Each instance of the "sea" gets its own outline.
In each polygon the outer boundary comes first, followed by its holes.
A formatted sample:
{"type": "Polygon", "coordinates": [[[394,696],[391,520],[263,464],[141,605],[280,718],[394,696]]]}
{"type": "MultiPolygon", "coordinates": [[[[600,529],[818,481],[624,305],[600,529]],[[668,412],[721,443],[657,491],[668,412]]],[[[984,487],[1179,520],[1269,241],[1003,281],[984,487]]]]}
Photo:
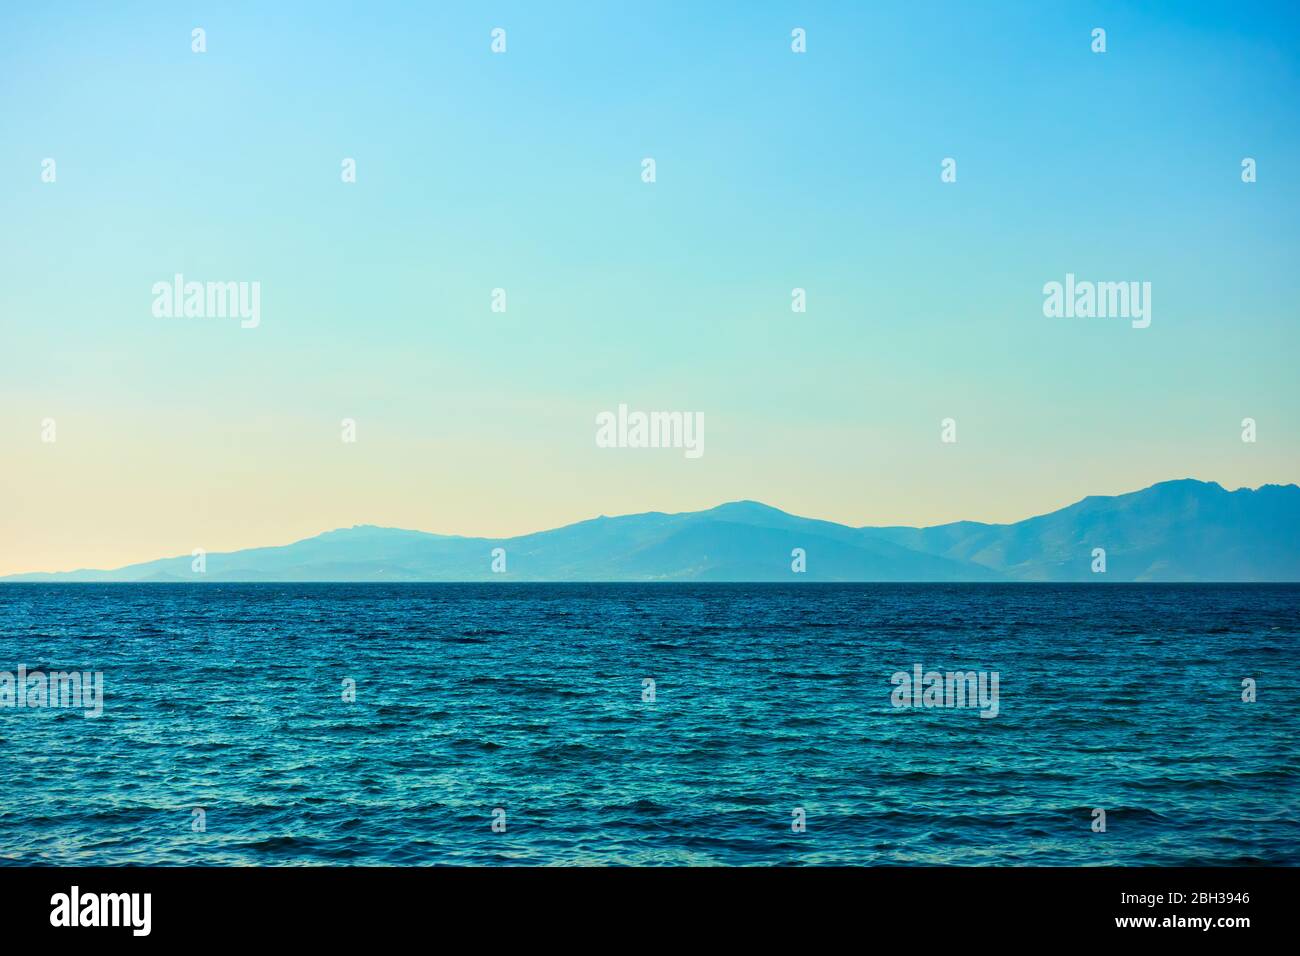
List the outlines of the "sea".
{"type": "Polygon", "coordinates": [[[0,865],[1029,865],[1294,865],[1300,862],[1297,639],[1300,632],[1300,585],[807,584],[10,584],[0,585],[0,865]],[[40,693],[37,675],[84,674],[83,695],[40,693]]]}

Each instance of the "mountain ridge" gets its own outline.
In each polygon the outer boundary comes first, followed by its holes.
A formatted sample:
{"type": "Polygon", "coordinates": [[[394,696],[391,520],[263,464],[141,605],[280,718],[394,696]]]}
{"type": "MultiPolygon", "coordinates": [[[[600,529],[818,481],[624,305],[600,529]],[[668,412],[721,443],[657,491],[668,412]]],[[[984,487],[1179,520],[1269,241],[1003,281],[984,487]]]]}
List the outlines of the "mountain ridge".
{"type": "Polygon", "coordinates": [[[1272,483],[1229,491],[1218,483],[1185,477],[1117,495],[1091,495],[1056,510],[1005,524],[961,521],[923,527],[850,525],[796,515],[752,499],[733,500],[702,511],[599,516],[551,529],[503,538],[452,535],[367,524],[338,528],[285,544],[206,554],[206,570],[195,572],[189,554],[111,569],[23,573],[0,578],[0,582],[173,581],[208,582],[523,581],[1300,581],[1300,486],[1272,483]],[[505,572],[492,571],[496,548],[505,549],[505,572]],[[1095,571],[1097,548],[1104,549],[1105,572],[1095,571]],[[797,573],[795,549],[803,549],[805,570],[797,573]]]}

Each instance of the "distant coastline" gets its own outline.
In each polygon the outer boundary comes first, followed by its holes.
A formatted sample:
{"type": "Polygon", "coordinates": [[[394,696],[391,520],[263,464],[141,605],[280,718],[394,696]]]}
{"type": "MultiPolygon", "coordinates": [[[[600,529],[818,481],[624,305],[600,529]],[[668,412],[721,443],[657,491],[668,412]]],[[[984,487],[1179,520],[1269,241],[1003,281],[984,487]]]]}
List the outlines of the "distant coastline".
{"type": "Polygon", "coordinates": [[[1116,496],[1092,496],[1053,512],[1002,525],[965,521],[925,528],[859,527],[796,516],[755,501],[734,501],[706,511],[670,514],[656,512],[592,519],[552,530],[506,538],[463,537],[365,525],[331,531],[283,546],[209,553],[200,546],[183,555],[111,569],[9,575],[0,582],[270,582],[279,583],[520,581],[525,582],[999,582],[1300,582],[1300,488],[1293,484],[1229,491],[1215,483],[1183,478],[1116,496]]]}

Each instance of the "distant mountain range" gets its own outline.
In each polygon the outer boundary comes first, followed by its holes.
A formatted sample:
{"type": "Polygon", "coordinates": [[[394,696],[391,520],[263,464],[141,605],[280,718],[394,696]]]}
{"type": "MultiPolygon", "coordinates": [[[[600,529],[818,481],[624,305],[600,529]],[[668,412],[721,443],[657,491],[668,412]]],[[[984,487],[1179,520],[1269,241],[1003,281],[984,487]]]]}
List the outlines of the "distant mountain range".
{"type": "Polygon", "coordinates": [[[364,525],[332,531],[287,545],[207,554],[205,573],[193,572],[191,556],[167,558],[117,569],[12,575],[2,581],[137,582],[666,581],[925,581],[1112,581],[1300,581],[1300,488],[1293,484],[1228,491],[1216,483],[1187,479],[1160,483],[1132,494],[1089,497],[1052,513],[1002,525],[966,521],[926,528],[848,526],[796,516],[754,501],[737,501],[699,512],[601,517],[544,532],[503,539],[462,537],[364,525]],[[493,549],[505,550],[505,573],[492,572],[493,549]],[[1095,548],[1105,549],[1105,574],[1093,572],[1095,548]],[[792,571],[793,549],[803,549],[806,572],[792,571]]]}

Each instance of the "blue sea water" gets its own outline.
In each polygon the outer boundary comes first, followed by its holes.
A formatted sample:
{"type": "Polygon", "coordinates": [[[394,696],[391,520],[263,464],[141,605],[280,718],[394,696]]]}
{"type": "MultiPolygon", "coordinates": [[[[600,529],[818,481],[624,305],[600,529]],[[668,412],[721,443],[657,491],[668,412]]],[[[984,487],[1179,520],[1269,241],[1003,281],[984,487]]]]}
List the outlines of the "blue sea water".
{"type": "Polygon", "coordinates": [[[1300,586],[806,585],[0,585],[0,671],[103,671],[103,716],[65,708],[0,708],[0,864],[1298,864],[1297,650],[1300,586]],[[891,675],[919,664],[926,670],[998,671],[999,714],[982,719],[977,708],[895,708],[891,675]],[[1257,701],[1242,702],[1242,679],[1257,680],[1257,701]],[[1106,832],[1093,832],[1094,807],[1106,810],[1106,832]],[[492,830],[495,809],[504,810],[505,833],[492,830]],[[807,830],[794,832],[795,808],[803,810],[807,830]]]}

